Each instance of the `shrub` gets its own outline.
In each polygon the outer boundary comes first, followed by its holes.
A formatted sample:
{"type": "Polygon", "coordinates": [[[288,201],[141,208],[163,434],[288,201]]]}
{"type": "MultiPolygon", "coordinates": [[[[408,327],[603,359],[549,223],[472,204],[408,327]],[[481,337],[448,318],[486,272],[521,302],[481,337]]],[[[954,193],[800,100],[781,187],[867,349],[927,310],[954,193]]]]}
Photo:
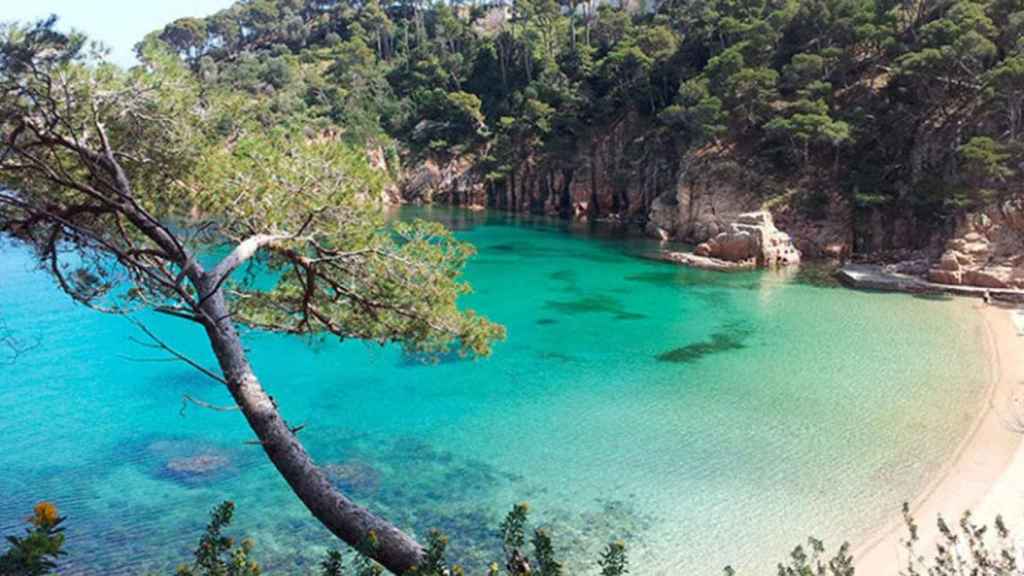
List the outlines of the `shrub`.
{"type": "MultiPolygon", "coordinates": [[[[969,511],[964,514],[954,529],[941,516],[937,519],[940,535],[933,557],[919,551],[918,527],[904,503],[903,513],[908,532],[905,544],[909,559],[905,566],[893,566],[892,576],[1024,576],[1010,532],[1000,516],[995,519],[993,539],[988,526],[975,524],[969,511]]],[[[556,556],[551,535],[542,528],[528,531],[528,505],[517,504],[498,527],[505,557],[503,566],[492,563],[485,576],[562,576],[567,573],[556,556]]],[[[24,537],[8,536],[9,549],[0,558],[0,576],[45,576],[57,569],[59,558],[65,555],[62,519],[53,503],[41,502],[35,508],[24,537]]],[[[254,545],[248,538],[237,543],[223,532],[232,522],[234,510],[233,502],[224,502],[211,511],[211,519],[195,550],[192,563],[179,566],[176,576],[260,576],[261,566],[251,559],[254,545]]],[[[828,555],[822,541],[810,537],[806,546],[797,546],[784,564],[777,565],[777,576],[855,576],[854,559],[849,553],[849,545],[844,543],[834,555],[828,555]]],[[[382,576],[383,569],[364,555],[353,552],[351,560],[339,550],[330,550],[319,566],[319,576],[382,576]]],[[[436,530],[429,533],[422,566],[408,576],[464,576],[465,572],[458,564],[449,564],[446,555],[448,538],[436,530]]],[[[615,542],[608,545],[597,562],[600,576],[624,576],[629,573],[625,543],[615,542]]],[[[726,566],[725,576],[737,576],[737,571],[726,566]]],[[[374,542],[372,533],[364,546],[372,549],[374,542]]]]}

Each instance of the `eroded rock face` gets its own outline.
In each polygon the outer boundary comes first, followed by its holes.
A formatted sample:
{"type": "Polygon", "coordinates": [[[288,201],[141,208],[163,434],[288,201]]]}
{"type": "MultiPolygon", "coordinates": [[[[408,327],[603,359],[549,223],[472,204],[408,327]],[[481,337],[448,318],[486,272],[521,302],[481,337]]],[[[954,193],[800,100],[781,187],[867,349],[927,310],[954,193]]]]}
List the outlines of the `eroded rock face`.
{"type": "Polygon", "coordinates": [[[742,214],[757,210],[762,202],[755,192],[760,186],[751,179],[748,172],[732,161],[712,158],[691,158],[680,175],[676,193],[677,221],[675,237],[680,240],[698,244],[713,239],[723,232],[742,214]]]}
{"type": "MultiPolygon", "coordinates": [[[[474,153],[426,159],[407,159],[399,186],[404,203],[439,203],[494,208],[580,220],[598,219],[627,223],[643,223],[647,235],[663,241],[676,240],[692,244],[707,242],[726,232],[741,214],[761,210],[765,202],[785,188],[781,183],[758,173],[755,168],[741,164],[730,151],[711,147],[693,151],[676,161],[670,161],[655,150],[645,150],[644,146],[655,146],[636,133],[636,123],[623,122],[608,132],[597,134],[579,143],[571,162],[549,165],[529,159],[516,166],[503,181],[488,184],[474,153]]],[[[792,242],[803,255],[846,259],[852,248],[852,210],[839,191],[821,192],[821,208],[814,213],[783,200],[771,208],[776,221],[792,235],[792,242]]],[[[731,248],[742,253],[743,246],[731,248]]]]}
{"type": "MultiPolygon", "coordinates": [[[[672,239],[694,244],[707,242],[730,230],[730,226],[743,214],[763,210],[769,190],[779,190],[781,185],[738,163],[727,155],[705,150],[689,154],[682,160],[675,188],[660,195],[651,202],[645,231],[650,236],[661,240],[672,239]]],[[[776,203],[771,209],[774,220],[792,236],[792,243],[801,254],[843,260],[850,256],[852,241],[852,208],[839,190],[822,190],[817,195],[817,208],[812,210],[796,206],[788,200],[776,203]]],[[[742,252],[750,249],[738,240],[727,250],[742,252]]]]}
{"type": "Polygon", "coordinates": [[[673,194],[659,196],[653,200],[648,215],[648,221],[645,226],[645,232],[650,236],[659,240],[664,241],[672,239],[678,227],[679,221],[679,209],[677,197],[673,194]]]}
{"type": "Polygon", "coordinates": [[[750,262],[759,267],[777,267],[800,264],[800,253],[793,244],[789,235],[776,228],[771,214],[767,210],[739,214],[734,222],[730,223],[725,231],[721,232],[709,240],[698,245],[693,254],[698,256],[718,259],[733,262],[750,262]]]}
{"type": "Polygon", "coordinates": [[[1001,203],[997,206],[984,212],[968,215],[958,226],[957,235],[946,243],[945,251],[928,273],[928,280],[937,283],[955,285],[966,285],[990,288],[1024,288],[1024,198],[1014,198],[1001,203]]]}
{"type": "Polygon", "coordinates": [[[475,168],[475,159],[469,156],[439,163],[431,159],[424,160],[414,167],[406,170],[399,185],[402,199],[407,202],[427,204],[438,201],[445,202],[450,204],[481,205],[486,201],[483,182],[475,168]]]}
{"type": "MultiPolygon", "coordinates": [[[[387,173],[389,169],[387,161],[387,156],[384,148],[378,145],[367,146],[367,160],[372,168],[383,173],[387,173]]],[[[402,199],[398,185],[388,179],[388,183],[382,188],[380,200],[384,205],[396,205],[401,203],[402,199]]]]}

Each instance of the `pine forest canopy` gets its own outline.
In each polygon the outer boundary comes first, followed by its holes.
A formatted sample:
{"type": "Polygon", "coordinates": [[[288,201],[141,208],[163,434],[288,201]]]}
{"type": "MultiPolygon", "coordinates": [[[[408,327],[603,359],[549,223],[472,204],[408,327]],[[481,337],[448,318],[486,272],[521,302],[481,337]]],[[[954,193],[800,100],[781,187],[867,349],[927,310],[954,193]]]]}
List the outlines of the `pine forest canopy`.
{"type": "Polygon", "coordinates": [[[1024,3],[1019,0],[668,0],[658,3],[527,0],[499,3],[286,1],[257,0],[241,2],[206,19],[181,19],[150,35],[172,46],[206,86],[231,87],[267,101],[261,120],[266,124],[334,125],[359,146],[370,140],[415,157],[472,153],[493,182],[507,182],[521,165],[573,172],[579,147],[625,123],[643,129],[627,147],[623,164],[656,155],[673,164],[689,152],[706,147],[736,151],[749,169],[801,182],[812,197],[815,189],[840,188],[857,206],[909,210],[929,220],[1021,190],[1024,118],[1024,3]]]}

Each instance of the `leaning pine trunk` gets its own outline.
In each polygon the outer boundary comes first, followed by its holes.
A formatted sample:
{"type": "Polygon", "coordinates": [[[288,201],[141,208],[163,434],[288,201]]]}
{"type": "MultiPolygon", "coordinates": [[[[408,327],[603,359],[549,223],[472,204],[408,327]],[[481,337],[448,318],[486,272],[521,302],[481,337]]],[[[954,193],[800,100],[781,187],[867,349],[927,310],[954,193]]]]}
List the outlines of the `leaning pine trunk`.
{"type": "Polygon", "coordinates": [[[351,501],[331,484],[322,470],[316,465],[295,434],[281,417],[274,401],[264,390],[252,370],[233,322],[229,317],[227,305],[222,290],[218,288],[208,275],[204,274],[200,282],[205,292],[216,290],[201,306],[208,318],[219,319],[214,323],[206,321],[206,331],[230,391],[269,458],[299,498],[318,520],[335,535],[373,559],[394,574],[406,574],[420,562],[424,550],[415,540],[390,523],[351,501]]]}

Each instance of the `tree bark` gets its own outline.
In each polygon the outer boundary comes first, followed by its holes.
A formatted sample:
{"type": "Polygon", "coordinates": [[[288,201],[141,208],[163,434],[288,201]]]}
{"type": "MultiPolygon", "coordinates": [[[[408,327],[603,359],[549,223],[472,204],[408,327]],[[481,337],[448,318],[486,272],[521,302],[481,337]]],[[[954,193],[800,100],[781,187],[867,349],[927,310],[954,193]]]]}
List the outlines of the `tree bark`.
{"type": "Polygon", "coordinates": [[[204,326],[229,390],[270,460],[298,497],[316,518],[334,534],[395,574],[405,574],[420,563],[424,550],[415,540],[390,523],[351,501],[333,486],[299,441],[295,433],[280,416],[275,401],[264,391],[252,369],[235,326],[230,317],[224,295],[215,276],[201,272],[196,274],[201,293],[210,294],[201,307],[207,318],[204,326]]]}

